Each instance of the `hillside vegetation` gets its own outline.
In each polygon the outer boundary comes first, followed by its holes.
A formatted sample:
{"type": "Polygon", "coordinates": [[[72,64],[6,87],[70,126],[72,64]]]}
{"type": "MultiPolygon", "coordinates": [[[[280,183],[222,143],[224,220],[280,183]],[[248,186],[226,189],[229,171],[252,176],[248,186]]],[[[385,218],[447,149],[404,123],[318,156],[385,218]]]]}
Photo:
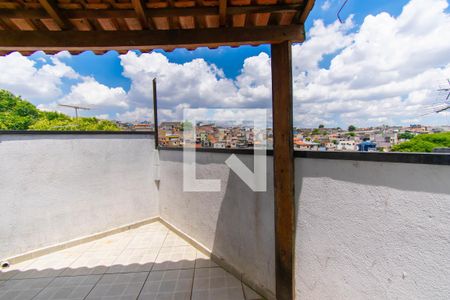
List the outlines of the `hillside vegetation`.
{"type": "Polygon", "coordinates": [[[38,109],[31,103],[5,90],[0,90],[0,130],[40,130],[63,131],[119,131],[120,129],[117,125],[110,121],[98,119],[93,117],[85,118],[73,118],[62,113],[42,111],[38,109]]]}
{"type": "Polygon", "coordinates": [[[445,133],[425,134],[418,135],[407,141],[402,143],[394,146],[391,151],[400,152],[432,152],[436,148],[445,148],[450,147],[450,132],[443,132],[445,133]]]}

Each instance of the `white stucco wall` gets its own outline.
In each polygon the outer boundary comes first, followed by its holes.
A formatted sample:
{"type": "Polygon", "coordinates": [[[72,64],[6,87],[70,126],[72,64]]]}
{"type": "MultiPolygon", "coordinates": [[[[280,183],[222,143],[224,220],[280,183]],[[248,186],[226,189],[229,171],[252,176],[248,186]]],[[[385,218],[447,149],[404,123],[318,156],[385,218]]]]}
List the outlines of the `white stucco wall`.
{"type": "Polygon", "coordinates": [[[154,139],[152,135],[131,135],[127,134],[113,135],[14,135],[0,134],[0,258],[9,257],[39,248],[52,245],[153,217],[158,215],[158,197],[153,177],[154,168],[153,163],[154,139]]]}
{"type": "MultiPolygon", "coordinates": [[[[298,214],[295,252],[296,260],[296,299],[447,299],[450,294],[449,278],[450,266],[450,166],[395,163],[363,162],[337,160],[296,158],[296,203],[298,214]]],[[[273,295],[275,290],[272,167],[272,158],[268,163],[268,193],[253,193],[246,186],[224,163],[229,154],[197,153],[197,178],[221,178],[223,190],[219,193],[195,193],[182,191],[182,176],[181,151],[161,151],[161,161],[160,212],[162,217],[208,247],[217,255],[249,277],[253,282],[273,295]]],[[[251,155],[237,155],[251,166],[251,155]]]]}
{"type": "MultiPolygon", "coordinates": [[[[268,157],[268,191],[256,193],[251,191],[241,179],[224,164],[229,154],[197,152],[197,178],[221,179],[222,192],[182,192],[182,152],[161,150],[159,163],[155,162],[154,141],[152,135],[1,135],[0,137],[0,258],[10,256],[160,215],[164,219],[206,247],[271,297],[275,291],[273,179],[272,158],[268,157]],[[155,184],[158,163],[160,180],[159,190],[155,184]]],[[[449,276],[450,272],[450,166],[297,158],[295,162],[296,170],[296,203],[298,215],[295,252],[296,260],[296,299],[447,299],[450,294],[449,276]]],[[[237,156],[252,169],[252,155],[237,156]]]]}
{"type": "Polygon", "coordinates": [[[413,164],[366,162],[318,159],[296,159],[296,165],[298,198],[298,213],[296,251],[296,299],[450,299],[450,166],[413,164]]]}
{"type": "MultiPolygon", "coordinates": [[[[274,263],[274,238],[272,172],[272,158],[268,157],[268,192],[252,192],[242,180],[223,163],[231,154],[208,153],[202,152],[197,153],[197,179],[220,179],[222,186],[221,192],[183,192],[183,182],[182,151],[160,151],[161,172],[160,195],[160,209],[161,217],[208,248],[217,256],[249,278],[269,295],[275,290],[274,263]]],[[[253,157],[249,155],[237,155],[248,166],[253,170],[253,157]]]]}

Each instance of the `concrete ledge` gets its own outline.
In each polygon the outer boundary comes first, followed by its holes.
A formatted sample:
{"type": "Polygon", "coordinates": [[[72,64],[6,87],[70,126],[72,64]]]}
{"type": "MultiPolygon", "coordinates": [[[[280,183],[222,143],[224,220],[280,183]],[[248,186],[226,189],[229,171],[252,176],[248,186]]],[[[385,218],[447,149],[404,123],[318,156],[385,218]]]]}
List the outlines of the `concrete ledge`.
{"type": "Polygon", "coordinates": [[[59,251],[102,238],[132,229],[158,221],[159,221],[159,217],[153,217],[153,218],[142,220],[134,223],[128,224],[105,231],[97,233],[65,242],[50,246],[38,249],[18,255],[13,257],[7,258],[0,260],[1,261],[6,261],[11,264],[15,264],[34,258],[49,254],[54,252],[59,251]]]}
{"type": "Polygon", "coordinates": [[[295,157],[305,158],[322,159],[347,160],[380,162],[399,163],[422,164],[445,165],[450,165],[450,154],[436,153],[416,153],[394,152],[341,152],[323,151],[325,152],[317,151],[295,151],[295,157]]]}
{"type": "MultiPolygon", "coordinates": [[[[300,151],[296,150],[293,155],[297,158],[330,159],[339,160],[369,161],[378,162],[401,163],[427,164],[440,165],[450,165],[450,154],[446,153],[416,153],[394,152],[349,152],[327,151],[300,151]]],[[[228,149],[202,148],[198,148],[194,150],[197,152],[224,153],[253,155],[254,151],[253,149],[228,149]]],[[[166,147],[161,147],[160,150],[177,151],[182,151],[184,148],[166,147]]],[[[274,151],[269,148],[266,152],[268,156],[272,156],[274,151]]]]}
{"type": "Polygon", "coordinates": [[[266,299],[271,300],[276,300],[275,295],[269,290],[254,283],[249,275],[239,272],[236,268],[229,264],[222,258],[212,253],[210,249],[209,249],[201,243],[197,241],[173,225],[161,218],[158,220],[169,229],[193,246],[198,250],[204,254],[211,257],[211,260],[221,267],[226,270],[233,275],[238,278],[245,284],[251,288],[266,299]]]}

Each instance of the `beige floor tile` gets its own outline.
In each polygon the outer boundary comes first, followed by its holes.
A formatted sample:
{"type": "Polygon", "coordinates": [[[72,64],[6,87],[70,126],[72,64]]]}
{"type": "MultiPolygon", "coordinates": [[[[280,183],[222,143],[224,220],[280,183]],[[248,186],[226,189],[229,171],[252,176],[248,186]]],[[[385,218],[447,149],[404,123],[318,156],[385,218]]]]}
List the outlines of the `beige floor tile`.
{"type": "Polygon", "coordinates": [[[124,250],[132,239],[133,239],[134,235],[128,232],[127,232],[125,233],[121,233],[114,235],[113,235],[97,240],[93,245],[88,251],[93,251],[116,250],[124,250]]]}
{"type": "Polygon", "coordinates": [[[158,248],[162,246],[167,235],[167,233],[164,233],[157,232],[153,233],[147,233],[139,234],[135,235],[131,241],[129,243],[126,248],[129,249],[143,249],[158,248]]]}
{"type": "Polygon", "coordinates": [[[95,241],[91,241],[93,242],[89,242],[66,248],[60,252],[78,253],[83,253],[91,248],[95,243],[95,241]]]}
{"type": "Polygon", "coordinates": [[[192,296],[193,300],[207,299],[222,300],[244,300],[243,289],[240,281],[235,277],[221,268],[204,268],[200,269],[196,269],[195,272],[192,296]]]}
{"type": "Polygon", "coordinates": [[[173,233],[169,232],[164,242],[163,247],[183,246],[190,246],[190,244],[188,242],[177,235],[173,233]]]}
{"type": "Polygon", "coordinates": [[[265,298],[263,298],[257,293],[252,289],[243,283],[242,282],[244,294],[246,300],[262,300],[265,298]]]}
{"type": "Polygon", "coordinates": [[[100,280],[94,288],[89,294],[86,299],[136,299],[138,296],[142,288],[147,277],[148,273],[144,272],[145,273],[137,273],[115,274],[105,274],[100,280]]]}
{"type": "Polygon", "coordinates": [[[61,273],[61,276],[79,276],[84,275],[103,274],[112,266],[114,261],[118,258],[122,251],[116,251],[112,250],[110,251],[87,251],[78,258],[77,260],[61,273]]]}
{"type": "Polygon", "coordinates": [[[154,248],[152,249],[125,249],[118,257],[113,263],[113,264],[107,271],[107,273],[117,273],[146,272],[150,271],[155,261],[159,251],[159,248],[154,248]]]}
{"type": "Polygon", "coordinates": [[[195,263],[197,251],[194,247],[190,246],[177,246],[175,247],[161,248],[155,263],[152,270],[159,270],[182,269],[192,269],[195,267],[195,263]]]}
{"type": "Polygon", "coordinates": [[[150,299],[154,300],[173,299],[186,300],[190,299],[193,279],[194,269],[188,269],[186,270],[176,270],[156,271],[152,271],[149,276],[141,292],[139,299],[144,300],[150,299]]]}
{"type": "Polygon", "coordinates": [[[1,286],[0,291],[0,300],[26,300],[31,299],[35,296],[49,284],[54,278],[34,278],[32,279],[14,280],[10,280],[6,282],[1,286]]]}
{"type": "Polygon", "coordinates": [[[94,287],[96,283],[101,279],[101,275],[91,275],[87,276],[65,277],[59,277],[54,280],[33,299],[34,300],[81,300],[85,298],[94,287]]]}
{"type": "Polygon", "coordinates": [[[154,223],[149,224],[133,229],[132,231],[137,233],[148,232],[156,232],[167,233],[169,230],[162,224],[158,222],[154,222],[154,223]]]}
{"type": "Polygon", "coordinates": [[[212,261],[210,257],[199,251],[197,251],[197,256],[196,261],[195,268],[205,268],[218,267],[218,265],[214,262],[212,261]]]}

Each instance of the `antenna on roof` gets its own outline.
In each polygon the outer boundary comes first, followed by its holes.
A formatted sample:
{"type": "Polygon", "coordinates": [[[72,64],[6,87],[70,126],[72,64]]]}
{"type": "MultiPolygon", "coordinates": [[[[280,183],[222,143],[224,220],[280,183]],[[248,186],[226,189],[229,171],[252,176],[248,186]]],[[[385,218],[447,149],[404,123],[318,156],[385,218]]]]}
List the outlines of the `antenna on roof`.
{"type": "Polygon", "coordinates": [[[450,79],[447,79],[447,81],[449,85],[449,87],[445,88],[438,89],[438,91],[442,92],[446,92],[447,94],[446,99],[445,97],[445,101],[448,101],[450,97],[450,79]]]}
{"type": "Polygon", "coordinates": [[[340,15],[341,12],[345,6],[347,4],[348,0],[345,0],[341,7],[337,13],[337,17],[341,24],[343,24],[344,23],[341,18],[340,15]]]}
{"type": "Polygon", "coordinates": [[[58,103],[59,106],[73,108],[75,111],[76,118],[78,118],[78,111],[79,109],[84,110],[90,110],[90,108],[74,105],[66,104],[62,104],[58,103]]]}
{"type": "Polygon", "coordinates": [[[425,108],[427,111],[422,115],[420,116],[424,116],[433,113],[438,113],[450,110],[450,79],[447,79],[448,86],[446,87],[440,88],[436,90],[436,91],[440,93],[444,93],[443,97],[445,97],[444,101],[425,108]]]}

